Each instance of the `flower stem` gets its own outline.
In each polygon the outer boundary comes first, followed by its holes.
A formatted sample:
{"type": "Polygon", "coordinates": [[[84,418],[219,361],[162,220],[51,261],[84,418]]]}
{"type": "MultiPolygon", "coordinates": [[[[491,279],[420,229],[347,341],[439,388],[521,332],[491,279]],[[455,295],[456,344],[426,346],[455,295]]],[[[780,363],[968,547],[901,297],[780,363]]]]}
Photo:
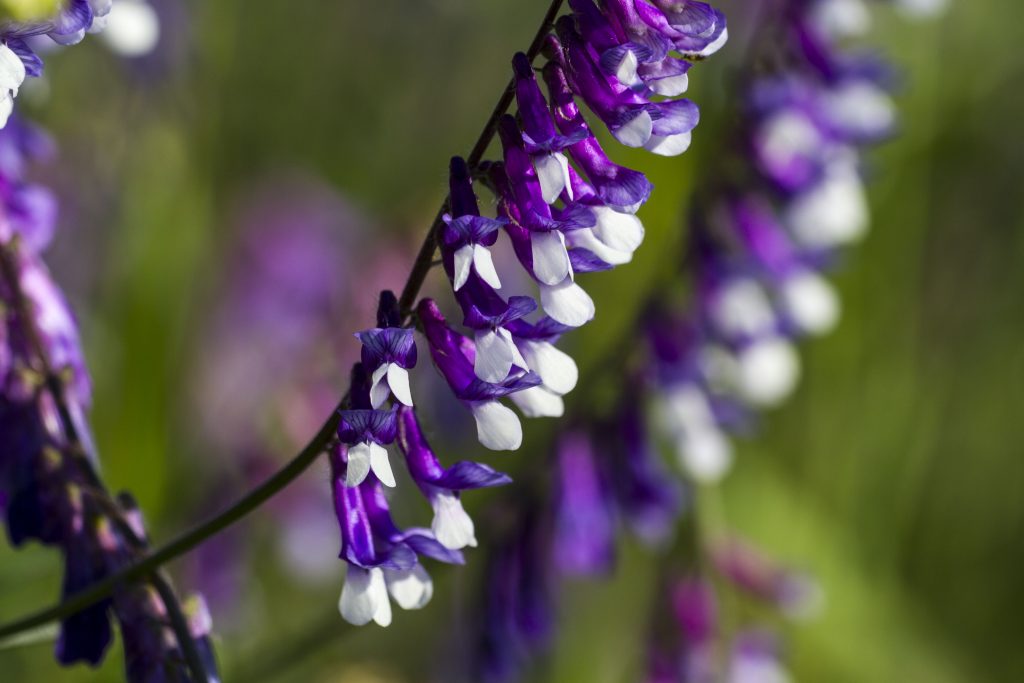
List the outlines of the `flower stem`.
{"type": "MultiPolygon", "coordinates": [[[[151,575],[165,563],[187,552],[246,516],[287,486],[316,461],[332,440],[338,425],[338,415],[336,409],[308,444],[282,468],[223,512],[196,526],[155,550],[150,551],[131,564],[67,598],[62,602],[0,626],[0,640],[69,616],[107,597],[119,586],[151,575]]],[[[426,236],[402,291],[400,302],[404,323],[409,324],[413,307],[427,275],[432,267],[437,246],[436,235],[450,201],[446,196],[426,236]]],[[[498,121],[511,105],[514,98],[514,80],[510,80],[467,158],[470,168],[478,165],[496,133],[498,121]]],[[[552,0],[526,55],[531,61],[538,56],[564,1],[552,0]]],[[[347,393],[339,401],[338,410],[346,405],[349,397],[347,393]]]]}

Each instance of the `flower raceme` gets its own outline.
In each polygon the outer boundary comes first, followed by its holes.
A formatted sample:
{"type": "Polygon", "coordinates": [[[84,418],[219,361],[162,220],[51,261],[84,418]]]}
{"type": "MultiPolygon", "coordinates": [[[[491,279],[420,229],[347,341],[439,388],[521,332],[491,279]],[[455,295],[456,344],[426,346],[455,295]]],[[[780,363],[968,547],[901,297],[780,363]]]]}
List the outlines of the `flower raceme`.
{"type": "MultiPolygon", "coordinates": [[[[558,417],[564,413],[563,397],[576,386],[579,372],[573,359],[555,346],[562,335],[589,322],[597,314],[593,301],[576,279],[581,274],[606,270],[629,262],[645,236],[638,212],[654,188],[641,172],[613,163],[584,118],[581,105],[590,110],[618,143],[671,157],[686,151],[699,117],[695,104],[679,97],[687,89],[690,64],[717,51],[728,39],[724,16],[706,3],[689,0],[570,0],[570,13],[558,19],[542,47],[548,63],[535,71],[531,57],[519,52],[512,59],[513,87],[518,116],[502,115],[495,121],[503,157],[472,166],[459,156],[451,159],[447,210],[434,235],[465,333],[448,321],[435,301],[424,298],[413,312],[434,364],[454,395],[473,415],[480,444],[493,451],[517,450],[524,439],[521,420],[506,398],[526,417],[558,417]],[[504,235],[537,294],[507,293],[504,283],[516,280],[500,272],[492,251],[504,235]],[[473,184],[489,188],[497,198],[496,216],[482,215],[473,184]]],[[[390,622],[389,594],[403,607],[419,607],[429,599],[429,579],[417,559],[421,556],[461,563],[460,549],[476,544],[475,529],[460,500],[463,490],[506,484],[509,478],[480,463],[460,462],[445,468],[428,444],[417,416],[410,374],[418,359],[414,331],[406,328],[395,296],[386,291],[381,298],[377,327],[358,333],[363,355],[354,372],[349,404],[339,413],[338,446],[332,453],[333,488],[343,540],[341,557],[350,565],[340,606],[343,617],[354,623],[390,622]],[[398,484],[387,451],[396,442],[413,480],[434,510],[431,530],[398,531],[386,513],[384,490],[398,484]]],[[[586,457],[565,462],[566,473],[587,465],[586,457]]],[[[638,482],[637,495],[648,489],[647,482],[638,482]]]]}

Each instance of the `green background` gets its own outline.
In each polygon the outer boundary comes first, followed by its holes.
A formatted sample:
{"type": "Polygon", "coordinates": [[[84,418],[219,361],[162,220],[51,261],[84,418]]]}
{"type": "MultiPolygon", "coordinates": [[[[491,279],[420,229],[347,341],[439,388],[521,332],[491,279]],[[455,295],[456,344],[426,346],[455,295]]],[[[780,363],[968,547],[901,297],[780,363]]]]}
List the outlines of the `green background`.
{"type": "MultiPolygon", "coordinates": [[[[797,681],[928,682],[1024,681],[1024,460],[1020,403],[1024,398],[1024,135],[1023,16],[1016,2],[956,0],[945,18],[917,23],[880,9],[869,41],[890,56],[901,71],[899,136],[868,155],[873,228],[837,275],[845,313],[836,333],[803,345],[804,375],[794,400],[766,416],[756,434],[741,441],[737,467],[720,492],[705,493],[710,515],[819,578],[828,596],[820,619],[785,629],[789,661],[797,681]]],[[[120,62],[95,39],[48,60],[49,100],[23,96],[18,105],[46,124],[60,144],[62,161],[45,174],[60,188],[66,214],[50,263],[80,313],[96,388],[94,422],[108,483],[136,493],[158,542],[203,517],[193,486],[206,467],[232,469],[232,454],[215,450],[194,431],[190,368],[203,346],[204,303],[222,287],[220,267],[233,245],[232,213],[248,187],[280,169],[300,169],[323,178],[372,220],[375,236],[416,244],[444,192],[447,157],[467,151],[504,84],[510,55],[528,43],[546,1],[398,0],[315,2],[219,0],[189,5],[186,25],[164,28],[189,45],[176,69],[156,76],[120,62]]],[[[431,673],[452,656],[440,639],[471,628],[454,616],[468,599],[489,535],[478,518],[480,544],[465,570],[435,572],[439,591],[425,612],[398,613],[391,629],[347,629],[334,610],[343,571],[327,586],[302,586],[276,568],[259,533],[243,571],[261,606],[217,642],[226,679],[356,683],[445,680],[431,673]]],[[[630,330],[632,307],[677,254],[687,196],[717,153],[716,115],[738,94],[731,82],[742,47],[738,39],[691,73],[692,95],[705,114],[689,154],[668,160],[614,150],[617,159],[646,170],[659,188],[643,214],[649,237],[631,265],[582,280],[599,304],[596,322],[568,341],[586,376],[610,371],[592,362],[630,330]]],[[[615,579],[569,584],[562,595],[563,636],[534,679],[563,683],[636,681],[657,559],[626,541],[615,579]]],[[[0,619],[8,620],[56,598],[60,571],[54,554],[38,547],[16,552],[0,548],[0,619]]],[[[101,671],[56,669],[48,643],[0,650],[0,681],[119,680],[120,652],[113,652],[101,671]]],[[[543,466],[547,425],[537,425],[520,452],[488,459],[513,472],[543,466]]],[[[750,9],[738,0],[728,7],[735,36],[743,36],[750,9]]],[[[274,513],[257,511],[248,529],[265,528],[274,513]]],[[[341,295],[372,300],[373,292],[349,291],[341,295]]],[[[230,503],[242,489],[227,489],[220,504],[230,503]]]]}

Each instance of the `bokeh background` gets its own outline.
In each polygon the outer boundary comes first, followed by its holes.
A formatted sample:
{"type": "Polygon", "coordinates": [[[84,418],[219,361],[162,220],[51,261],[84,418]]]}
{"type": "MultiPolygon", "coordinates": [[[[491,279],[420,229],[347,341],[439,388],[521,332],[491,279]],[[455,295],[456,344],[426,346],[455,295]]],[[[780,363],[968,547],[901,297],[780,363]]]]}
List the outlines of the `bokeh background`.
{"type": "MultiPolygon", "coordinates": [[[[377,289],[398,286],[443,193],[447,158],[468,150],[506,80],[509,56],[526,45],[547,2],[448,0],[154,2],[161,11],[162,37],[155,54],[133,61],[115,56],[97,39],[48,60],[46,81],[24,91],[18,105],[54,133],[61,157],[37,173],[59,189],[63,227],[49,261],[80,315],[96,387],[94,428],[110,485],[135,492],[158,542],[224,506],[285,459],[328,411],[356,349],[349,333],[370,326],[377,289]],[[295,262],[309,264],[304,279],[290,276],[295,262]]],[[[845,313],[836,333],[803,346],[804,374],[798,394],[739,445],[739,464],[714,503],[719,518],[782,559],[815,573],[828,595],[819,619],[786,630],[787,656],[797,681],[931,683],[1024,681],[1024,422],[1019,415],[1024,396],[1024,55],[1024,15],[1013,0],[956,1],[940,20],[916,24],[879,10],[869,43],[891,56],[901,75],[899,136],[870,155],[871,233],[851,254],[837,276],[845,313]]],[[[477,517],[480,546],[465,569],[435,572],[439,592],[425,612],[399,614],[391,629],[348,629],[335,611],[342,577],[324,470],[316,466],[288,492],[172,569],[181,586],[202,587],[212,599],[225,680],[387,683],[453,679],[459,674],[453,638],[473,636],[467,614],[488,540],[486,516],[477,517]]],[[[738,41],[692,73],[692,95],[705,115],[691,151],[678,159],[642,158],[658,190],[643,213],[649,237],[633,264],[589,280],[599,311],[596,323],[567,341],[586,375],[610,371],[595,360],[630,330],[631,307],[678,256],[688,196],[716,154],[715,116],[734,104],[733,76],[742,45],[738,41]]],[[[613,579],[567,584],[561,597],[562,636],[531,680],[612,683],[636,680],[658,558],[625,541],[613,579]]],[[[7,620],[56,599],[60,579],[57,559],[39,547],[16,552],[0,548],[0,619],[7,620]]],[[[115,681],[122,675],[118,651],[99,670],[55,668],[49,643],[0,650],[0,681],[115,681]]],[[[485,460],[513,473],[544,465],[550,425],[537,424],[518,453],[492,456],[471,442],[449,443],[442,451],[485,460]]],[[[735,36],[742,36],[750,8],[735,0],[726,4],[735,36]]],[[[416,375],[426,384],[432,372],[425,362],[416,375]]],[[[409,504],[408,519],[427,513],[409,504]]]]}

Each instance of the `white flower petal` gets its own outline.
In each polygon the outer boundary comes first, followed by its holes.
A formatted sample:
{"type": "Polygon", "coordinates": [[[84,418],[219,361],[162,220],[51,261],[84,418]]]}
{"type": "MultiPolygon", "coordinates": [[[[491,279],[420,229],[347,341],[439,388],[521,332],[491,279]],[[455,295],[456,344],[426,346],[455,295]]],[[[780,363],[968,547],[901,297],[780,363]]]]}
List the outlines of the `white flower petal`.
{"type": "Polygon", "coordinates": [[[4,44],[0,43],[0,92],[5,93],[9,92],[13,95],[16,95],[26,76],[26,70],[23,63],[16,53],[4,44]]]}
{"type": "Polygon", "coordinates": [[[813,271],[806,270],[789,276],[782,285],[781,294],[782,304],[788,315],[798,327],[807,333],[818,335],[831,331],[838,322],[840,311],[840,303],[835,291],[829,282],[813,271]]]}
{"type": "Polygon", "coordinates": [[[118,54],[128,57],[138,57],[150,53],[157,45],[160,35],[160,26],[159,19],[153,7],[147,3],[136,0],[120,0],[110,8],[102,38],[118,54]]]}
{"type": "Polygon", "coordinates": [[[519,345],[528,367],[540,376],[544,387],[554,393],[563,395],[569,393],[577,384],[579,375],[578,368],[573,358],[549,342],[533,340],[520,340],[519,345]]]}
{"type": "Polygon", "coordinates": [[[611,248],[619,251],[632,253],[642,244],[645,232],[642,222],[635,215],[617,212],[607,207],[594,207],[593,209],[596,219],[596,224],[593,229],[595,236],[611,248]]]}
{"type": "Polygon", "coordinates": [[[567,278],[562,283],[554,286],[540,285],[541,302],[544,312],[557,322],[572,327],[579,327],[590,321],[594,316],[596,311],[594,303],[588,294],[577,284],[567,278]]]}
{"type": "Polygon", "coordinates": [[[372,620],[382,626],[388,626],[391,621],[391,608],[382,570],[378,568],[366,569],[349,564],[344,586],[339,601],[339,611],[344,619],[353,625],[365,625],[372,620]]]}
{"type": "Polygon", "coordinates": [[[825,176],[815,187],[796,196],[790,203],[785,214],[785,221],[797,241],[803,246],[822,248],[834,247],[854,241],[862,236],[868,229],[868,206],[862,182],[851,158],[831,163],[825,176]]]}
{"type": "Polygon", "coordinates": [[[601,260],[611,265],[621,265],[632,261],[632,253],[617,250],[610,247],[596,237],[592,229],[584,228],[571,231],[566,237],[567,243],[570,247],[582,248],[590,251],[601,260]]]}
{"type": "Polygon", "coordinates": [[[465,245],[457,250],[454,255],[454,262],[453,285],[454,291],[459,291],[465,284],[471,271],[473,265],[474,245],[465,245]]]}
{"type": "Polygon", "coordinates": [[[655,154],[668,157],[678,156],[683,153],[689,148],[692,141],[692,134],[688,132],[665,136],[652,135],[648,141],[644,144],[644,149],[655,154]]]}
{"type": "Polygon", "coordinates": [[[643,147],[651,137],[653,128],[653,122],[648,111],[640,111],[632,120],[612,131],[613,136],[622,144],[628,147],[643,147]]]}
{"type": "Polygon", "coordinates": [[[688,88],[688,74],[684,73],[679,75],[656,79],[651,79],[645,84],[655,93],[667,97],[676,97],[683,94],[688,88]]]}
{"type": "Polygon", "coordinates": [[[383,571],[388,590],[394,600],[402,609],[409,610],[421,609],[429,603],[433,593],[433,586],[431,578],[425,569],[421,564],[417,564],[406,570],[398,570],[385,568],[383,571]]]}
{"type": "Polygon", "coordinates": [[[738,370],[737,383],[739,392],[744,399],[753,404],[762,407],[778,406],[793,391],[799,377],[799,358],[791,343],[781,338],[768,338],[757,342],[738,353],[738,370]]]}
{"type": "Polygon", "coordinates": [[[473,250],[473,264],[478,275],[488,284],[496,290],[501,288],[501,283],[493,263],[492,256],[488,248],[482,245],[474,245],[473,250]]]}
{"type": "Polygon", "coordinates": [[[618,65],[615,72],[616,79],[623,85],[629,87],[633,87],[639,83],[639,79],[637,71],[639,62],[636,55],[631,49],[625,52],[622,60],[618,65]]]}
{"type": "Polygon", "coordinates": [[[496,401],[491,401],[471,403],[470,407],[477,425],[478,440],[484,446],[492,450],[517,450],[522,444],[522,428],[518,417],[513,410],[496,401]]]}
{"type": "Polygon", "coordinates": [[[682,467],[695,480],[700,483],[711,484],[718,482],[728,473],[733,461],[732,448],[727,438],[716,428],[690,429],[679,445],[679,455],[682,467]]]}
{"type": "Polygon", "coordinates": [[[389,364],[387,372],[387,383],[395,397],[398,401],[407,406],[413,406],[413,401],[411,395],[408,370],[396,364],[389,364]]]}
{"type": "Polygon", "coordinates": [[[759,283],[753,277],[733,277],[723,284],[715,294],[711,309],[711,316],[718,328],[727,336],[754,336],[774,329],[776,324],[775,313],[767,294],[759,283]]]}
{"type": "Polygon", "coordinates": [[[447,548],[457,550],[466,547],[476,547],[475,531],[473,521],[465,511],[458,496],[448,491],[442,491],[433,497],[431,501],[434,512],[432,530],[437,540],[447,548]]]}
{"type": "Polygon", "coordinates": [[[568,188],[571,200],[571,188],[569,184],[568,161],[564,154],[557,152],[535,156],[533,160],[544,201],[549,204],[556,203],[563,190],[568,188]]]}
{"type": "Polygon", "coordinates": [[[0,94],[0,129],[5,127],[13,111],[14,101],[10,94],[0,94]]]}
{"type": "Polygon", "coordinates": [[[376,476],[385,486],[392,487],[396,487],[396,481],[390,465],[388,454],[387,450],[382,446],[373,442],[369,442],[369,462],[372,470],[376,476]]]}
{"type": "Polygon", "coordinates": [[[503,381],[508,375],[515,359],[510,338],[500,334],[503,329],[491,330],[477,331],[475,335],[476,354],[474,366],[474,370],[477,377],[485,382],[496,383],[503,381]]]}
{"type": "Polygon", "coordinates": [[[531,234],[531,240],[533,267],[534,274],[541,283],[548,285],[558,284],[568,277],[571,271],[569,257],[566,249],[564,237],[560,231],[555,230],[548,232],[535,232],[531,234]]]}
{"type": "Polygon", "coordinates": [[[374,370],[371,376],[370,398],[371,404],[374,409],[380,408],[386,401],[390,393],[389,382],[384,381],[385,377],[389,374],[390,363],[384,363],[374,370]]]}
{"type": "Polygon", "coordinates": [[[510,395],[511,399],[526,417],[532,418],[547,417],[561,417],[564,413],[564,402],[561,396],[550,391],[540,386],[535,386],[510,395]]]}
{"type": "Polygon", "coordinates": [[[346,486],[352,487],[361,484],[370,472],[370,461],[371,447],[369,443],[364,442],[350,446],[347,452],[346,486]]]}

